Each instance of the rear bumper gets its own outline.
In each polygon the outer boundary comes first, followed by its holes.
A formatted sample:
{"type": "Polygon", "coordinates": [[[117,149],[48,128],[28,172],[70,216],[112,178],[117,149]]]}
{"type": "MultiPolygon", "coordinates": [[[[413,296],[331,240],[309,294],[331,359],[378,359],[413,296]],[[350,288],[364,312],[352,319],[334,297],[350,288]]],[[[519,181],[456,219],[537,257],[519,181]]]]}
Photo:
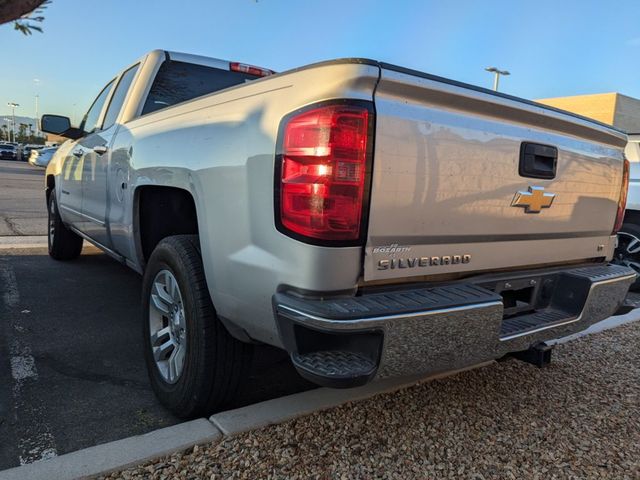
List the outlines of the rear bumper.
{"type": "Polygon", "coordinates": [[[289,293],[277,293],[273,298],[280,336],[296,367],[303,376],[321,385],[337,387],[357,386],[376,378],[411,375],[457,369],[503,356],[510,352],[525,350],[534,344],[581,331],[613,314],[622,304],[635,275],[630,268],[613,265],[597,265],[533,275],[519,275],[491,282],[482,281],[431,287],[413,286],[391,291],[368,293],[355,297],[305,298],[289,293]],[[535,309],[505,317],[504,298],[498,293],[506,284],[510,289],[513,285],[537,285],[530,288],[536,304],[535,309]]]}

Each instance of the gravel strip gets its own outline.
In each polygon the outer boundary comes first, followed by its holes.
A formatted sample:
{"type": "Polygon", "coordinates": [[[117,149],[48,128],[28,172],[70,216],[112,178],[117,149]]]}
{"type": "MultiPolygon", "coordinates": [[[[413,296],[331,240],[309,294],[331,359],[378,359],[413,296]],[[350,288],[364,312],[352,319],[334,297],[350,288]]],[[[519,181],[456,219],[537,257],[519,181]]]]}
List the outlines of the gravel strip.
{"type": "Polygon", "coordinates": [[[556,347],[552,365],[542,370],[512,359],[494,365],[337,408],[200,447],[106,477],[110,479],[212,479],[227,478],[250,479],[365,478],[548,479],[583,478],[639,479],[640,473],[640,321],[556,347]]]}

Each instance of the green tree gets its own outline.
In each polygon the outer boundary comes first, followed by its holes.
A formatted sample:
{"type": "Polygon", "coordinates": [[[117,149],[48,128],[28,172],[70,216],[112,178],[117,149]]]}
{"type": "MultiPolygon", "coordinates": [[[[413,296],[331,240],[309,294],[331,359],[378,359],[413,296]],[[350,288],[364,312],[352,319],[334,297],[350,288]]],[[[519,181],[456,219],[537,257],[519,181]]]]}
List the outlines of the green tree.
{"type": "Polygon", "coordinates": [[[9,139],[8,128],[6,124],[0,128],[1,133],[0,138],[1,139],[4,141],[8,141],[9,139]]]}

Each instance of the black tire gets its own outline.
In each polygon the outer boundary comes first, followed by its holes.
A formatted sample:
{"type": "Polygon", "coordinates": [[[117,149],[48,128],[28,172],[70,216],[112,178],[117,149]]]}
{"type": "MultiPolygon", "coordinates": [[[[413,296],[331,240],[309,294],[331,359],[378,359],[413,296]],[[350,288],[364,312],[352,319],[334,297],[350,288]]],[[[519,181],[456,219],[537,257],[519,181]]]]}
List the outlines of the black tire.
{"type": "Polygon", "coordinates": [[[229,403],[236,395],[243,381],[248,375],[253,347],[232,337],[218,318],[209,294],[200,252],[198,235],[177,235],[163,239],[153,251],[144,274],[142,298],[144,353],[152,388],[162,404],[177,416],[183,418],[190,418],[209,415],[229,403]],[[150,332],[150,304],[154,280],[159,273],[167,270],[175,277],[182,300],[186,330],[186,350],[181,373],[172,384],[164,378],[154,358],[150,332]]]}
{"type": "Polygon", "coordinates": [[[54,189],[49,194],[48,209],[48,250],[49,254],[53,259],[62,261],[75,259],[79,256],[82,250],[83,238],[67,228],[63,223],[58,210],[56,198],[54,189]]]}
{"type": "MultiPolygon", "coordinates": [[[[628,251],[631,244],[635,240],[640,241],[640,225],[627,221],[622,226],[618,234],[618,245],[615,251],[613,261],[618,264],[628,266],[634,269],[639,276],[640,274],[640,251],[637,253],[632,253],[628,251]]],[[[640,291],[640,276],[631,286],[629,290],[637,292],[640,291]]],[[[632,252],[636,247],[640,247],[640,243],[632,245],[632,252]]]]}

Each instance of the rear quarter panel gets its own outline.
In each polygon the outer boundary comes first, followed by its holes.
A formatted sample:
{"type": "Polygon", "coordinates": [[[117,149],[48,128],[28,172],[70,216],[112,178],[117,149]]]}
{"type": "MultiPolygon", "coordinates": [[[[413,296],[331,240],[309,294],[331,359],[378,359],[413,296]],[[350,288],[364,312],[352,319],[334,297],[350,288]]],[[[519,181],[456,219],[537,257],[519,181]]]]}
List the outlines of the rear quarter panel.
{"type": "Polygon", "coordinates": [[[129,164],[128,181],[131,186],[122,202],[132,206],[122,209],[120,240],[131,261],[140,265],[141,261],[136,249],[133,214],[137,189],[145,185],[163,185],[181,188],[191,193],[196,205],[203,258],[209,289],[218,314],[246,330],[253,338],[276,345],[280,345],[270,303],[272,295],[284,285],[315,291],[354,291],[361,273],[362,251],[360,247],[330,248],[307,245],[277,232],[274,222],[274,163],[276,140],[280,121],[287,113],[309,104],[325,100],[346,98],[371,100],[379,69],[365,64],[336,63],[293,71],[233,88],[141,117],[123,125],[117,135],[112,151],[114,161],[129,164]]]}

